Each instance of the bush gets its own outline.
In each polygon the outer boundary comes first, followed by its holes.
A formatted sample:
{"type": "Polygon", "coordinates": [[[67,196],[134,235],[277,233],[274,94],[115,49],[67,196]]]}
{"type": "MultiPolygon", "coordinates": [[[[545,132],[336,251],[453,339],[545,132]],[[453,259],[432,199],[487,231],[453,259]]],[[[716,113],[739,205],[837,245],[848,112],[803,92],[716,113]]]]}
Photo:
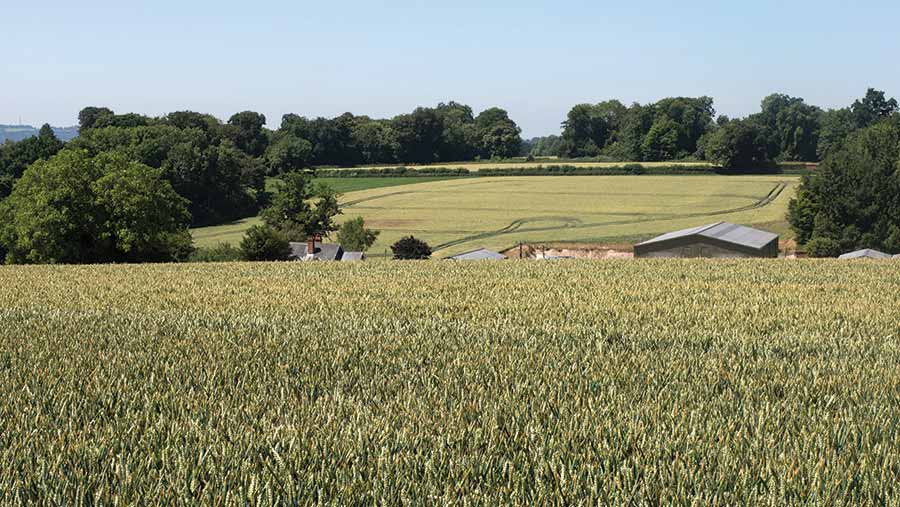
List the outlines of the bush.
{"type": "Polygon", "coordinates": [[[264,225],[255,225],[248,230],[241,242],[240,248],[243,259],[249,261],[271,261],[288,260],[290,253],[290,247],[289,242],[283,234],[270,226],[264,225]]]}
{"type": "Polygon", "coordinates": [[[400,260],[420,260],[430,258],[432,252],[431,248],[427,243],[412,236],[408,236],[399,240],[391,246],[394,258],[400,260]]]}
{"type": "Polygon", "coordinates": [[[817,237],[805,243],[804,250],[807,255],[811,257],[835,257],[843,253],[839,242],[827,237],[817,237]]]}
{"type": "Polygon", "coordinates": [[[197,248],[190,256],[188,262],[233,262],[243,260],[242,250],[227,243],[221,243],[213,247],[207,247],[197,248]]]}
{"type": "Polygon", "coordinates": [[[638,175],[645,174],[645,167],[640,164],[635,163],[633,164],[627,164],[622,168],[631,174],[638,175]]]}

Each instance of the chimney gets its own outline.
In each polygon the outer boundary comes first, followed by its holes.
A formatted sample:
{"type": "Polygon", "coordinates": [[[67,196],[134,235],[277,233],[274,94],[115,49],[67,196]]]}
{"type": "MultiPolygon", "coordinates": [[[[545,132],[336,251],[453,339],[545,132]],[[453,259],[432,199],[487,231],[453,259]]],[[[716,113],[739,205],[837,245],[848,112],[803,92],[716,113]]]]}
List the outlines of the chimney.
{"type": "Polygon", "coordinates": [[[312,257],[315,253],[315,244],[316,238],[313,236],[309,236],[307,239],[307,256],[312,257]]]}

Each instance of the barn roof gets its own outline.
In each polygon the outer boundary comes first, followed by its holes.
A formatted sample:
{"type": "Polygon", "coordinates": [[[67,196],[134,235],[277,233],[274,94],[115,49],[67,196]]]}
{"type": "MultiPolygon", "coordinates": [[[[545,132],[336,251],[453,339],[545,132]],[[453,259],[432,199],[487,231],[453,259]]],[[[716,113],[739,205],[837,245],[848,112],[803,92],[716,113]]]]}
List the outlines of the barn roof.
{"type": "Polygon", "coordinates": [[[880,259],[888,259],[892,257],[890,255],[880,251],[872,249],[862,249],[840,255],[838,258],[841,259],[857,259],[861,258],[880,259]]]}
{"type": "Polygon", "coordinates": [[[778,239],[778,235],[773,233],[727,222],[719,222],[711,224],[667,233],[638,244],[638,246],[652,245],[675,239],[696,236],[712,239],[755,249],[759,249],[778,239]]]}
{"type": "Polygon", "coordinates": [[[500,260],[508,258],[504,255],[484,248],[479,249],[463,253],[448,257],[451,260],[500,260]]]}

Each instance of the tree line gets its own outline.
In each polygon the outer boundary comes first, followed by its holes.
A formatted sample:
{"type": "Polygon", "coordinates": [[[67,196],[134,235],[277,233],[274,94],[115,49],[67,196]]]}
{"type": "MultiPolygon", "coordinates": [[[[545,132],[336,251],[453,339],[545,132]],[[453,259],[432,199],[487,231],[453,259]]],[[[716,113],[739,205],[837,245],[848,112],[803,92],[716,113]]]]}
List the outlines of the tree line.
{"type": "Polygon", "coordinates": [[[565,158],[603,158],[615,161],[643,161],[704,160],[725,168],[748,169],[771,166],[779,162],[794,161],[816,162],[824,159],[828,152],[837,147],[854,132],[872,125],[896,112],[898,105],[895,99],[886,97],[884,92],[869,88],[865,95],[847,107],[827,110],[806,103],[803,98],[774,93],[762,99],[760,111],[741,119],[731,119],[724,115],[716,116],[712,97],[675,97],[644,105],[637,103],[627,106],[616,100],[574,106],[568,113],[560,135],[535,138],[524,142],[525,153],[535,157],[554,156],[565,158]]]}
{"type": "Polygon", "coordinates": [[[271,172],[278,173],[309,166],[349,166],[366,164],[429,163],[515,157],[519,153],[521,144],[520,129],[504,109],[493,107],[474,116],[472,107],[451,101],[432,108],[420,107],[408,114],[381,120],[346,113],[332,119],[321,118],[311,119],[293,114],[284,115],[279,129],[271,134],[271,145],[264,153],[271,172]]]}

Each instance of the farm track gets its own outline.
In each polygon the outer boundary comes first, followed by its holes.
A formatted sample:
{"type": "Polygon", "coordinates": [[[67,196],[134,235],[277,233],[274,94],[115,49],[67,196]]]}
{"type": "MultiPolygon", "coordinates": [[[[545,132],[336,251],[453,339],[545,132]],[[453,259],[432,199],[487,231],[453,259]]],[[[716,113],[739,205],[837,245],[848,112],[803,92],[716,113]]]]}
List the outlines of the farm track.
{"type": "Polygon", "coordinates": [[[787,188],[788,182],[781,181],[764,197],[751,205],[728,209],[708,212],[661,216],[657,215],[639,219],[592,223],[582,223],[579,219],[572,217],[536,217],[517,219],[501,229],[473,235],[436,245],[433,250],[435,252],[473,241],[491,238],[517,232],[544,232],[565,229],[584,229],[602,226],[635,224],[663,220],[712,216],[735,213],[762,208],[772,203],[787,188]],[[526,224],[546,221],[559,221],[565,225],[559,226],[554,226],[523,228],[526,224]]]}

